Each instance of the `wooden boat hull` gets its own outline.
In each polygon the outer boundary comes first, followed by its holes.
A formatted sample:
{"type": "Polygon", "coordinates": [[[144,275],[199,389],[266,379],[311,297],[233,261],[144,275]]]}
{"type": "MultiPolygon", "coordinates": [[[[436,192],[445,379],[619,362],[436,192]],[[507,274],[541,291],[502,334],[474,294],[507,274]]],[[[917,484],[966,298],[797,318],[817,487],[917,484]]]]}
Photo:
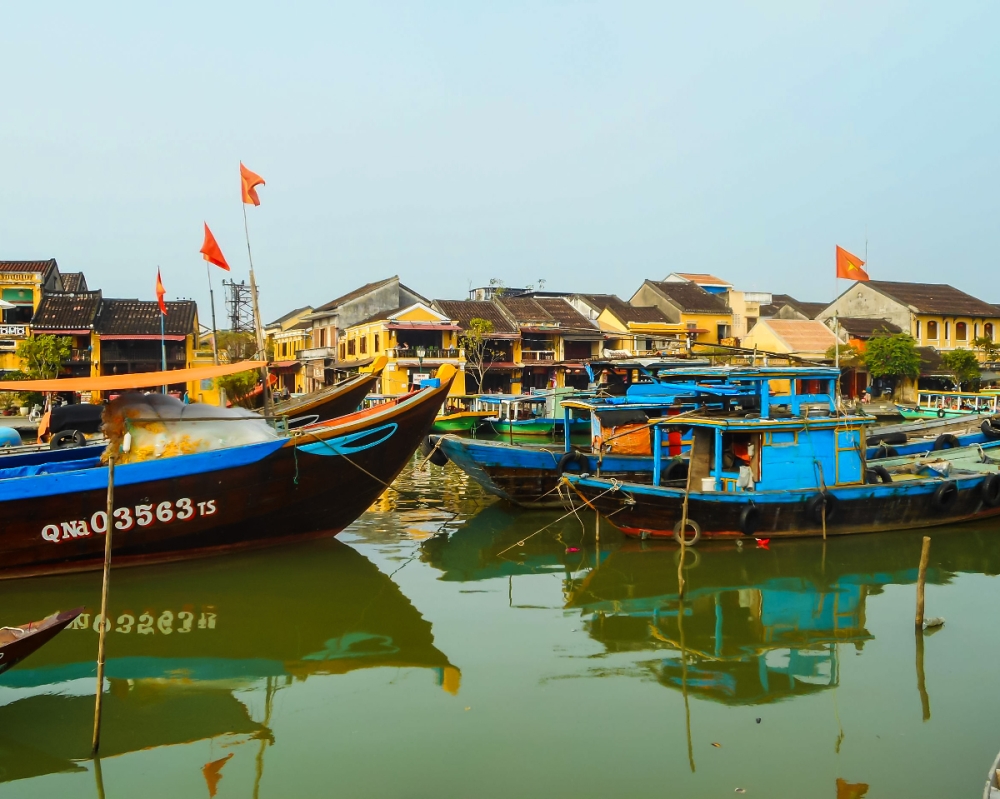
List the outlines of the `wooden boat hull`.
{"type": "Polygon", "coordinates": [[[980,412],[976,411],[945,409],[935,409],[913,408],[902,406],[897,406],[898,413],[905,419],[911,420],[916,419],[960,419],[966,416],[974,417],[980,415],[980,412]]]}
{"type": "MultiPolygon", "coordinates": [[[[518,435],[551,436],[564,434],[564,424],[562,419],[534,419],[507,421],[490,420],[489,423],[495,432],[499,435],[513,434],[518,435]]],[[[570,422],[570,433],[587,433],[590,429],[590,421],[583,419],[575,419],[570,422]]]]}
{"type": "MultiPolygon", "coordinates": [[[[451,385],[419,391],[390,403],[328,423],[304,428],[288,439],[121,466],[115,469],[115,522],[112,562],[117,566],[201,556],[241,548],[265,546],[312,535],[337,534],[358,517],[392,482],[424,438],[451,385]]],[[[0,480],[0,513],[5,520],[0,535],[0,578],[46,573],[100,568],[103,562],[107,474],[106,466],[62,473],[0,480]]]]}
{"type": "Polygon", "coordinates": [[[0,674],[8,670],[42,647],[70,624],[83,612],[84,608],[80,607],[73,610],[54,614],[38,622],[34,622],[11,629],[16,630],[24,630],[23,634],[7,643],[0,644],[0,674]]]}
{"type": "MultiPolygon", "coordinates": [[[[558,488],[562,472],[558,467],[564,454],[562,448],[547,448],[510,445],[502,442],[488,442],[465,439],[454,436],[443,436],[432,440],[440,442],[440,448],[449,459],[489,492],[519,506],[536,509],[564,507],[566,493],[559,494],[558,488]]],[[[596,474],[621,480],[649,480],[652,470],[652,457],[636,456],[606,455],[599,464],[597,457],[587,453],[581,453],[588,463],[585,469],[578,463],[568,467],[578,472],[596,474]]],[[[663,470],[667,471],[676,459],[663,461],[663,470]]]]}
{"type": "MultiPolygon", "coordinates": [[[[946,511],[935,502],[935,491],[945,481],[929,479],[902,483],[884,483],[833,488],[829,489],[836,503],[826,520],[826,535],[838,535],[912,529],[966,522],[1000,515],[1000,507],[992,507],[984,502],[981,491],[986,474],[952,477],[958,488],[958,496],[946,511]]],[[[815,489],[744,493],[690,491],[687,517],[699,525],[702,538],[736,538],[748,535],[767,538],[823,535],[823,520],[814,503],[820,493],[815,489]],[[746,511],[755,507],[756,526],[752,533],[746,533],[746,511]]],[[[674,538],[674,528],[681,523],[684,490],[571,476],[567,480],[580,498],[607,518],[627,536],[646,538],[674,538]]]]}
{"type": "Polygon", "coordinates": [[[436,418],[431,429],[433,433],[466,432],[470,432],[477,429],[485,424],[485,418],[490,414],[482,412],[461,412],[436,418]]]}
{"type": "Polygon", "coordinates": [[[373,389],[378,378],[378,374],[362,374],[339,385],[308,395],[274,405],[273,411],[276,416],[287,416],[293,424],[298,419],[303,419],[305,424],[322,422],[352,413],[360,407],[366,395],[373,389]]]}

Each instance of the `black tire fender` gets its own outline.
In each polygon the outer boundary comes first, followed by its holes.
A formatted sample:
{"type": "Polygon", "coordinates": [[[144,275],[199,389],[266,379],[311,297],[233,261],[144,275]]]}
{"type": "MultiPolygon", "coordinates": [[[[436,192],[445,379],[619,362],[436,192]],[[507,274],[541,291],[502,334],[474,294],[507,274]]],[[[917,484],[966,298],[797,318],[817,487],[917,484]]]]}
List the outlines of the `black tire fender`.
{"type": "Polygon", "coordinates": [[[943,418],[947,415],[946,414],[944,409],[938,409],[937,414],[938,418],[943,418]]]}
{"type": "Polygon", "coordinates": [[[663,480],[667,482],[684,479],[686,479],[688,473],[689,465],[687,461],[678,458],[671,462],[663,474],[663,480]]]}
{"type": "Polygon", "coordinates": [[[569,467],[574,464],[578,466],[581,473],[589,471],[589,460],[583,453],[576,450],[572,450],[569,452],[564,453],[558,462],[556,471],[561,474],[570,470],[569,467]]]}
{"type": "Polygon", "coordinates": [[[815,495],[807,502],[807,513],[810,520],[817,524],[823,525],[825,509],[825,515],[826,523],[830,523],[836,516],[838,499],[831,493],[826,491],[815,495]]]}
{"type": "Polygon", "coordinates": [[[878,465],[874,465],[869,471],[876,476],[877,480],[873,480],[872,482],[876,482],[880,480],[883,483],[892,483],[893,481],[892,476],[885,467],[878,465]]]}
{"type": "Polygon", "coordinates": [[[868,445],[875,446],[880,444],[891,445],[902,445],[908,443],[908,438],[906,433],[900,432],[895,433],[890,433],[882,435],[875,434],[868,439],[868,445]]]}
{"type": "Polygon", "coordinates": [[[679,520],[675,525],[673,534],[675,539],[679,544],[683,543],[686,546],[694,546],[699,542],[702,534],[700,526],[697,522],[689,518],[686,521],[687,527],[693,531],[693,537],[687,538],[682,542],[682,521],[679,520]]]}
{"type": "Polygon", "coordinates": [[[898,456],[898,452],[894,447],[881,443],[877,448],[873,460],[894,457],[898,456]]]}
{"type": "Polygon", "coordinates": [[[950,448],[956,448],[960,446],[960,443],[958,439],[954,434],[946,433],[937,437],[933,445],[932,450],[937,451],[950,448]]]}
{"type": "Polygon", "coordinates": [[[743,508],[740,514],[740,529],[746,536],[752,536],[757,532],[761,519],[761,512],[754,502],[752,502],[743,508]]]}
{"type": "Polygon", "coordinates": [[[49,448],[55,450],[55,449],[72,448],[85,446],[87,442],[85,437],[81,432],[74,430],[64,430],[52,435],[49,444],[49,448]]]}
{"type": "Polygon", "coordinates": [[[986,506],[995,507],[1000,504],[1000,474],[994,473],[986,475],[980,485],[981,498],[986,506]]]}
{"type": "Polygon", "coordinates": [[[447,456],[443,451],[431,437],[426,437],[420,446],[420,453],[433,464],[440,467],[445,466],[449,460],[447,456]]]}
{"type": "Polygon", "coordinates": [[[951,509],[955,504],[958,499],[959,490],[956,482],[948,480],[942,483],[936,488],[932,497],[932,505],[934,509],[940,512],[945,512],[951,509]]]}
{"type": "Polygon", "coordinates": [[[993,440],[1000,438],[1000,428],[993,426],[993,419],[985,419],[981,425],[981,431],[986,438],[993,440]]]}

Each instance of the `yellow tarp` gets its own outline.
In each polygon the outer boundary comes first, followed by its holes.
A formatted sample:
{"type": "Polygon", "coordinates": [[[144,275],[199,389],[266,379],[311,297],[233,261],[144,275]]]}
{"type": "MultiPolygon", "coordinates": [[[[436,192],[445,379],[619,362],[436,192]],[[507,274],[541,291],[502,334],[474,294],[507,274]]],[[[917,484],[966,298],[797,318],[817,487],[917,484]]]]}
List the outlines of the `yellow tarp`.
{"type": "Polygon", "coordinates": [[[263,361],[241,361],[241,362],[185,369],[92,377],[68,378],[42,380],[0,381],[0,391],[11,391],[61,392],[68,391],[104,391],[138,389],[188,382],[224,376],[244,371],[261,368],[267,364],[263,361]]]}

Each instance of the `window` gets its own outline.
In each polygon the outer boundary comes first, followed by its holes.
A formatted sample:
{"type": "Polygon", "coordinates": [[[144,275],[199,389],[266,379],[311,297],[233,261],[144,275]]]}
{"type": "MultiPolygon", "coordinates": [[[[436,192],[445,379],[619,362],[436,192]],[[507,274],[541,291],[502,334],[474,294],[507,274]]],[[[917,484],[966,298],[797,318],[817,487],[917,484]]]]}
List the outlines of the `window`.
{"type": "Polygon", "coordinates": [[[343,360],[346,358],[346,345],[342,342],[339,347],[340,355],[340,359],[343,360]]]}
{"type": "Polygon", "coordinates": [[[915,338],[920,341],[921,335],[921,324],[920,320],[916,320],[915,325],[915,338]]]}
{"type": "Polygon", "coordinates": [[[956,322],[955,327],[955,336],[956,340],[961,341],[967,341],[967,326],[965,322],[956,322]]]}
{"type": "Polygon", "coordinates": [[[349,339],[347,343],[347,355],[355,355],[355,339],[349,339]]]}
{"type": "Polygon", "coordinates": [[[984,336],[989,338],[991,341],[994,340],[994,336],[993,327],[992,323],[985,323],[983,328],[983,332],[984,336]]]}
{"type": "Polygon", "coordinates": [[[359,339],[359,346],[361,355],[367,353],[367,334],[359,339]]]}
{"type": "Polygon", "coordinates": [[[380,350],[380,335],[376,333],[374,336],[374,343],[373,352],[378,353],[380,350]]]}
{"type": "Polygon", "coordinates": [[[938,340],[938,323],[935,321],[928,321],[927,326],[927,338],[931,340],[938,340]]]}

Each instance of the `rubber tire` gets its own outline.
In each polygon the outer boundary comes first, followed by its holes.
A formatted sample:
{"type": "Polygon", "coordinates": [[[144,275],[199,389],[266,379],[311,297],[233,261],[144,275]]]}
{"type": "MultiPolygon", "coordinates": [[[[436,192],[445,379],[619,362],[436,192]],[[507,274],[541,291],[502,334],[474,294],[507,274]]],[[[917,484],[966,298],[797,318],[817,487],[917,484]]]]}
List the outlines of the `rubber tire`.
{"type": "Polygon", "coordinates": [[[569,466],[575,463],[579,466],[579,472],[584,473],[589,470],[589,461],[584,454],[576,450],[572,450],[563,454],[558,463],[556,469],[559,474],[569,471],[569,466]]]}
{"type": "Polygon", "coordinates": [[[816,494],[807,502],[807,513],[810,519],[819,525],[823,525],[823,513],[824,501],[826,508],[826,523],[829,524],[835,519],[837,512],[837,498],[828,491],[827,492],[816,494]]]}
{"type": "Polygon", "coordinates": [[[901,432],[882,435],[874,435],[868,438],[868,446],[887,445],[902,445],[907,443],[908,439],[906,434],[901,432]]]}
{"type": "Polygon", "coordinates": [[[430,463],[440,467],[445,466],[449,460],[447,456],[440,447],[435,450],[435,444],[430,437],[426,437],[420,446],[420,453],[426,458],[429,456],[430,463]]]}
{"type": "Polygon", "coordinates": [[[991,440],[1000,439],[1000,428],[993,426],[992,419],[985,419],[981,425],[981,431],[986,438],[991,440]]]}
{"type": "MultiPolygon", "coordinates": [[[[690,539],[685,539],[684,546],[694,546],[700,541],[701,535],[701,529],[699,524],[692,519],[688,518],[687,523],[688,527],[694,531],[694,536],[690,539]]],[[[681,537],[681,525],[683,523],[679,521],[675,524],[673,537],[678,544],[682,544],[681,537]]]]}
{"type": "Polygon", "coordinates": [[[687,461],[676,459],[670,463],[670,464],[664,472],[662,478],[664,482],[670,482],[676,480],[686,479],[688,473],[689,465],[687,461]]]}
{"type": "Polygon", "coordinates": [[[85,437],[81,432],[74,430],[64,430],[52,435],[49,444],[49,448],[53,450],[68,448],[73,448],[85,446],[87,442],[85,437]]]}
{"type": "Polygon", "coordinates": [[[956,448],[960,446],[960,443],[957,437],[952,434],[945,433],[937,437],[932,447],[932,451],[938,451],[950,448],[956,448]]]}
{"type": "Polygon", "coordinates": [[[939,512],[945,512],[951,509],[955,504],[958,499],[959,493],[958,487],[956,481],[946,481],[937,487],[932,497],[932,505],[935,510],[939,512]]]}
{"type": "Polygon", "coordinates": [[[893,481],[892,476],[885,467],[878,465],[874,465],[869,471],[873,472],[881,481],[883,483],[892,483],[893,481]]]}
{"type": "Polygon", "coordinates": [[[874,457],[871,459],[875,460],[892,457],[898,457],[898,452],[894,447],[883,444],[879,444],[877,448],[874,457]]]}
{"type": "Polygon", "coordinates": [[[761,514],[759,508],[752,502],[741,510],[740,519],[740,529],[742,533],[748,536],[753,536],[757,531],[759,527],[761,519],[761,514]]]}
{"type": "Polygon", "coordinates": [[[981,497],[984,504],[989,507],[995,507],[1000,504],[1000,474],[993,473],[986,475],[980,486],[981,497]]]}

